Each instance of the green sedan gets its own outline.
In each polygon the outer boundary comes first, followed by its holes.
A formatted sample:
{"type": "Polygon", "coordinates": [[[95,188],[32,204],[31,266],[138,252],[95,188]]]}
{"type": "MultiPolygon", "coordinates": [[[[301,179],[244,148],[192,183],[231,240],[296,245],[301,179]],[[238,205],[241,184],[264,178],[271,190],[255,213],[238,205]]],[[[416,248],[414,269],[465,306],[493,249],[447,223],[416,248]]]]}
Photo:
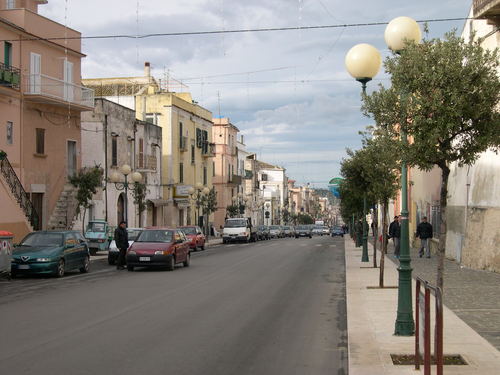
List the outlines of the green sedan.
{"type": "Polygon", "coordinates": [[[86,274],[89,270],[90,258],[88,246],[84,237],[78,231],[38,231],[28,234],[13,250],[11,268],[11,273],[12,277],[19,275],[31,275],[38,274],[53,275],[57,277],[63,277],[65,272],[77,269],[86,274]]]}

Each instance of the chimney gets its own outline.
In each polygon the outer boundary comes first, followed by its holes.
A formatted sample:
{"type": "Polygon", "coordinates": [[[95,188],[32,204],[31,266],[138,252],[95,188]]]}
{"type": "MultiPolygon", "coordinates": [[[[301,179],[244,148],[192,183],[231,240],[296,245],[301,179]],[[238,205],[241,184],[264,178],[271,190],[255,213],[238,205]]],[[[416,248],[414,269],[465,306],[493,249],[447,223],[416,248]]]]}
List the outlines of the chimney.
{"type": "Polygon", "coordinates": [[[148,77],[148,79],[151,75],[151,71],[150,62],[145,62],[144,67],[145,78],[146,77],[148,77]]]}

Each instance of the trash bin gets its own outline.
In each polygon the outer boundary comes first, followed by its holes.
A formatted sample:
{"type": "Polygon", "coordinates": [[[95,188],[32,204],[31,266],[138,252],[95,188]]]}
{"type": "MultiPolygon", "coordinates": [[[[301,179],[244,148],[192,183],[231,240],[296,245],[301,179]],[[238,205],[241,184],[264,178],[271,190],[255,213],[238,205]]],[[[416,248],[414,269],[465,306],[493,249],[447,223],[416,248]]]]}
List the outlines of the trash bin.
{"type": "Polygon", "coordinates": [[[5,231],[0,231],[0,276],[10,277],[11,271],[11,260],[13,244],[12,245],[13,233],[5,231]]]}

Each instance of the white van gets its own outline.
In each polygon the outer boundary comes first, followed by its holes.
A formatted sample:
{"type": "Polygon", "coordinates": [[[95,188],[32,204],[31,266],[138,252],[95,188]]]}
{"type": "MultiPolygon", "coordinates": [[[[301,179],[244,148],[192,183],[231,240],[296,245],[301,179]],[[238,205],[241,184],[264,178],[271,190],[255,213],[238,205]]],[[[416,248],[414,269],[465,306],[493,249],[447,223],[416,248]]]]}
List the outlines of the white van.
{"type": "Polygon", "coordinates": [[[224,243],[240,241],[246,242],[255,241],[256,239],[256,232],[253,228],[251,224],[251,220],[247,218],[230,218],[226,219],[222,234],[223,242],[224,243]]]}

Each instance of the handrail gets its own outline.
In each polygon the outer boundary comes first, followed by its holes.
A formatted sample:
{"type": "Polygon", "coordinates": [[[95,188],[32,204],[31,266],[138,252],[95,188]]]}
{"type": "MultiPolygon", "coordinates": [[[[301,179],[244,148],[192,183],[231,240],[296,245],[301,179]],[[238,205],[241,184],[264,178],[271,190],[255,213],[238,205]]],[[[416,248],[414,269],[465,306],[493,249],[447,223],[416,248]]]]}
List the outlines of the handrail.
{"type": "Polygon", "coordinates": [[[28,197],[28,193],[24,189],[17,175],[9,161],[6,156],[0,159],[0,170],[11,190],[18,203],[35,231],[37,228],[38,230],[39,216],[33,204],[28,197]]]}
{"type": "Polygon", "coordinates": [[[429,284],[426,280],[416,277],[416,318],[415,341],[415,369],[420,369],[420,309],[419,309],[421,285],[423,285],[425,290],[424,299],[425,303],[424,312],[424,375],[431,375],[431,347],[430,342],[431,338],[430,321],[430,294],[432,290],[435,297],[435,336],[434,355],[437,367],[437,375],[443,375],[443,311],[442,292],[440,288],[429,284]]]}

